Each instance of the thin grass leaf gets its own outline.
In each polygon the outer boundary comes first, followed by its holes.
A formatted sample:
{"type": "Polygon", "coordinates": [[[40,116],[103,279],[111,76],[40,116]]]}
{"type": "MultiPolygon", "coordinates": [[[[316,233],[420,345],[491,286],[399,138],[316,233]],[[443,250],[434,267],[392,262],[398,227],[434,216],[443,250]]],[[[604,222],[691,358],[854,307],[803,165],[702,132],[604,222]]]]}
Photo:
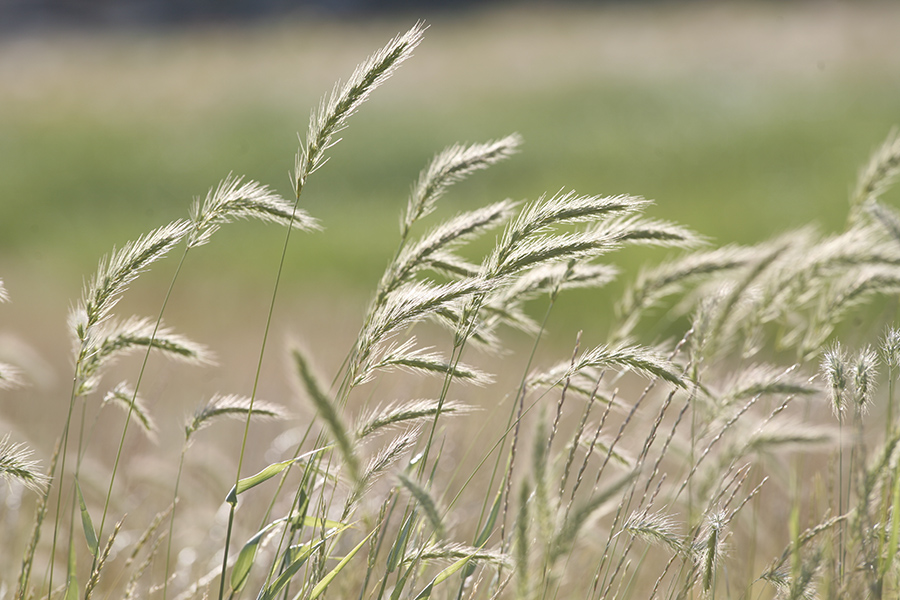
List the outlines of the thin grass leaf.
{"type": "Polygon", "coordinates": [[[278,596],[305,563],[312,554],[324,545],[326,539],[320,539],[314,544],[311,542],[289,547],[285,552],[285,556],[290,558],[283,570],[273,582],[263,589],[258,600],[272,600],[278,596]]]}
{"type": "Polygon", "coordinates": [[[433,578],[431,582],[417,595],[414,600],[425,600],[430,597],[434,587],[438,585],[450,577],[474,559],[478,552],[477,550],[470,555],[463,557],[444,569],[433,578]]]}
{"type": "Polygon", "coordinates": [[[33,492],[42,495],[50,482],[50,477],[39,470],[39,462],[29,459],[34,452],[23,443],[11,443],[10,434],[6,434],[0,441],[0,479],[4,479],[9,483],[16,482],[20,483],[33,492]]]}
{"type": "Polygon", "coordinates": [[[636,478],[638,472],[632,472],[617,480],[611,485],[571,512],[551,541],[548,556],[551,564],[571,551],[577,536],[588,521],[601,507],[636,478]]]}
{"type": "Polygon", "coordinates": [[[238,219],[256,219],[285,226],[289,225],[300,230],[310,230],[319,229],[318,223],[304,211],[294,208],[292,204],[260,183],[253,181],[242,181],[241,177],[233,177],[229,175],[218,186],[215,190],[210,190],[202,203],[198,198],[191,208],[191,218],[192,228],[188,237],[188,248],[196,247],[207,243],[220,226],[238,219]]]}
{"type": "Polygon", "coordinates": [[[432,527],[435,537],[439,538],[443,538],[445,534],[445,528],[441,514],[436,502],[429,492],[417,483],[412,480],[403,473],[399,473],[398,477],[403,485],[413,497],[425,515],[432,527]]]}
{"type": "Polygon", "coordinates": [[[414,525],[418,520],[417,511],[413,510],[406,518],[404,523],[395,539],[393,543],[386,562],[386,569],[387,573],[393,573],[400,564],[405,554],[407,545],[414,525]]]}
{"type": "Polygon", "coordinates": [[[484,169],[513,155],[517,150],[522,141],[518,134],[513,134],[502,139],[468,146],[456,145],[449,147],[436,156],[425,170],[421,172],[410,196],[405,214],[402,221],[401,232],[403,238],[414,223],[432,212],[438,199],[444,194],[449,186],[464,179],[473,172],[484,169]]]}
{"type": "Polygon", "coordinates": [[[74,537],[70,535],[67,569],[67,575],[66,592],[63,600],[79,600],[79,587],[77,575],[77,555],[74,542],[74,537]]]}
{"type": "Polygon", "coordinates": [[[116,524],[104,547],[104,548],[98,559],[85,588],[84,596],[84,600],[89,600],[92,596],[94,590],[99,583],[100,575],[105,566],[117,536],[123,524],[123,520],[119,520],[116,524]]]}
{"type": "Polygon", "coordinates": [[[294,458],[269,465],[256,474],[252,476],[240,479],[237,484],[231,489],[226,498],[226,502],[233,505],[237,503],[237,496],[246,491],[274,477],[295,463],[308,458],[328,449],[329,445],[318,449],[307,452],[294,458]]]}
{"type": "Polygon", "coordinates": [[[75,483],[80,510],[83,529],[88,547],[92,555],[96,558],[98,557],[99,547],[97,535],[87,508],[85,502],[79,481],[75,477],[75,483]]]}
{"type": "Polygon", "coordinates": [[[309,595],[310,600],[314,600],[320,596],[335,578],[358,552],[378,530],[377,528],[371,532],[355,547],[340,561],[336,567],[323,577],[313,588],[309,595]]]}

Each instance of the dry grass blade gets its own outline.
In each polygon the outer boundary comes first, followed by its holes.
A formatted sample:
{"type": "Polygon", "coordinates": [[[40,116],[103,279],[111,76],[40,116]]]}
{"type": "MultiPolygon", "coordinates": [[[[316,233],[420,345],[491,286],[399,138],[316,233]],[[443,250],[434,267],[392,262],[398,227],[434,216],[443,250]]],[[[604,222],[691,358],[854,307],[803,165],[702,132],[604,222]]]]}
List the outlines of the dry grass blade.
{"type": "Polygon", "coordinates": [[[17,482],[29,489],[39,494],[43,493],[50,481],[48,476],[38,470],[39,462],[29,459],[34,452],[23,443],[14,443],[10,441],[10,435],[6,434],[0,441],[0,479],[5,479],[8,483],[17,482]]]}
{"type": "Polygon", "coordinates": [[[410,57],[414,49],[421,41],[425,28],[424,24],[418,23],[408,31],[395,38],[357,67],[344,86],[337,85],[330,95],[310,117],[310,124],[306,140],[298,155],[295,176],[296,191],[298,196],[308,176],[323,165],[325,161],[324,152],[337,142],[333,137],[346,126],[347,121],[376,88],[389,78],[400,64],[410,57]]]}
{"type": "Polygon", "coordinates": [[[216,394],[203,406],[199,409],[195,413],[185,425],[185,432],[187,440],[196,432],[210,425],[213,421],[223,417],[242,420],[246,418],[252,404],[252,418],[273,418],[277,419],[284,418],[286,414],[283,408],[277,405],[258,400],[251,402],[251,398],[235,395],[222,395],[216,394]]]}
{"type": "Polygon", "coordinates": [[[162,258],[189,233],[190,225],[189,221],[175,221],[129,243],[101,260],[97,271],[85,287],[82,300],[70,317],[70,324],[78,340],[85,341],[94,327],[108,317],[121,295],[134,280],[154,262],[162,258]]]}
{"type": "Polygon", "coordinates": [[[468,146],[456,145],[449,147],[435,157],[426,169],[420,174],[409,199],[408,206],[402,222],[401,235],[405,238],[410,227],[418,220],[426,216],[433,211],[436,202],[451,184],[458,182],[477,170],[485,169],[515,153],[522,141],[520,136],[513,134],[502,139],[468,146]]]}
{"type": "Polygon", "coordinates": [[[221,225],[237,219],[248,219],[252,218],[305,230],[318,229],[317,221],[300,209],[295,210],[292,204],[260,183],[253,181],[244,182],[240,177],[235,178],[229,175],[215,190],[210,190],[203,202],[196,200],[191,209],[192,228],[188,238],[188,246],[193,247],[205,244],[221,225]]]}

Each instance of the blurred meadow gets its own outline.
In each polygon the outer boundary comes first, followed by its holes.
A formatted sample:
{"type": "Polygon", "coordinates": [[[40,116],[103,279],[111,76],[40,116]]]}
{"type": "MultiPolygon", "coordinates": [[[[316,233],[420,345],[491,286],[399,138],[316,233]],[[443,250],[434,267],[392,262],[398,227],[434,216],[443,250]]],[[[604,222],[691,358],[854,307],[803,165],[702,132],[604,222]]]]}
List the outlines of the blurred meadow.
{"type": "MultiPolygon", "coordinates": [[[[811,222],[825,231],[838,231],[847,220],[847,197],[859,168],[900,119],[900,3],[711,3],[504,8],[345,21],[316,18],[151,30],[45,30],[0,38],[0,275],[12,300],[0,307],[0,359],[22,365],[30,385],[4,393],[0,431],[16,431],[46,461],[65,414],[47,406],[67,398],[72,358],[66,318],[101,255],[146,231],[187,214],[191,203],[231,173],[255,179],[290,197],[289,171],[311,108],[372,49],[421,18],[430,26],[414,57],[353,119],[327,164],[306,187],[300,205],[322,222],[324,232],[292,234],[259,396],[291,405],[283,348],[288,339],[301,339],[329,375],[337,370],[357,332],[366,302],[396,246],[399,215],[416,175],[438,151],[455,142],[481,142],[519,132],[525,143],[517,156],[454,187],[439,205],[443,217],[505,198],[524,200],[570,188],[584,194],[636,194],[655,201],[647,215],[685,224],[718,245],[759,241],[811,222]]],[[[168,310],[166,322],[213,349],[224,366],[191,371],[189,386],[158,364],[143,393],[187,412],[213,391],[248,393],[284,236],[281,228],[242,222],[191,258],[168,310]]],[[[589,343],[603,342],[621,283],[599,291],[577,292],[561,300],[550,321],[549,355],[571,348],[580,329],[589,343]]],[[[122,314],[157,314],[174,264],[157,265],[123,301],[122,314]]],[[[627,250],[611,256],[628,282],[643,264],[664,259],[669,250],[627,250]]],[[[228,487],[226,470],[208,495],[228,487]]],[[[895,190],[884,198],[897,205],[895,190]]]]}

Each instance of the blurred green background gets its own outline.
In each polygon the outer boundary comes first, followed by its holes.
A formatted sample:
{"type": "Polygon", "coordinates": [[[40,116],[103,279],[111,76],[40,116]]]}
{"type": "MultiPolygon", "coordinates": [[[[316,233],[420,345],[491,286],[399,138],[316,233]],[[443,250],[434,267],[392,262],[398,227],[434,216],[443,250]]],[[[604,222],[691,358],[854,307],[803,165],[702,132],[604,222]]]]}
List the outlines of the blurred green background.
{"type": "MultiPolygon", "coordinates": [[[[162,28],[41,28],[28,32],[6,32],[0,42],[0,273],[14,301],[0,308],[0,330],[35,344],[38,355],[66,357],[65,315],[102,254],[152,228],[187,215],[190,203],[231,173],[262,181],[288,196],[298,133],[305,134],[309,112],[327,91],[369,53],[422,17],[431,25],[418,52],[354,117],[327,165],[311,179],[301,204],[322,222],[326,231],[291,238],[281,305],[303,334],[332,340],[334,323],[345,323],[351,341],[360,310],[395,247],[398,217],[417,173],[441,148],[456,142],[479,142],[519,131],[526,142],[519,156],[454,188],[443,201],[439,217],[508,197],[521,201],[565,189],[594,194],[634,193],[656,201],[649,215],[685,223],[717,244],[754,242],[808,222],[835,231],[845,222],[848,193],[862,164],[900,119],[900,7],[895,3],[669,3],[471,8],[464,11],[337,19],[299,14],[288,18],[162,28]]],[[[192,258],[171,320],[186,319],[212,337],[224,321],[258,333],[284,239],[278,228],[249,223],[231,226],[192,258]]],[[[576,328],[607,322],[615,289],[579,295],[560,308],[557,329],[569,344],[576,328]]],[[[155,314],[171,268],[160,268],[130,301],[140,314],[155,314]]],[[[644,261],[663,259],[665,251],[616,255],[627,281],[644,261]]]]}

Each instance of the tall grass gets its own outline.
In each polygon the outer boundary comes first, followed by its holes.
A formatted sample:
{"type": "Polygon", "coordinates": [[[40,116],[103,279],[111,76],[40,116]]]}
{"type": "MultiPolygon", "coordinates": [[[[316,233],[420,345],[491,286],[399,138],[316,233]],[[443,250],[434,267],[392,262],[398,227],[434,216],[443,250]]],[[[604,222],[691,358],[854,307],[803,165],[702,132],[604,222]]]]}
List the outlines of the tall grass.
{"type": "MultiPolygon", "coordinates": [[[[181,218],[113,250],[99,265],[70,316],[74,368],[65,421],[49,468],[42,473],[27,448],[5,436],[0,444],[0,476],[37,494],[31,538],[22,541],[20,569],[5,564],[3,576],[16,577],[16,598],[139,597],[398,598],[894,597],[900,589],[900,480],[893,382],[900,361],[891,300],[900,290],[900,214],[879,199],[900,171],[900,138],[893,133],[862,171],[851,198],[846,231],[828,236],[806,227],[751,246],[712,248],[688,228],[644,216],[651,203],[641,197],[596,195],[562,190],[522,202],[504,200],[433,223],[434,208],[453,184],[514,155],[523,143],[517,134],[484,143],[451,146],[435,155],[414,184],[400,220],[399,242],[361,320],[358,336],[330,378],[320,375],[316,349],[290,348],[290,360],[309,415],[257,398],[291,236],[319,226],[300,206],[308,178],[324,166],[352,116],[419,44],[426,29],[419,23],[375,53],[314,110],[292,174],[294,198],[288,201],[259,183],[228,176],[181,218]],[[217,392],[186,419],[180,461],[169,469],[146,524],[132,525],[116,499],[129,494],[116,475],[139,459],[126,449],[135,427],[149,434],[165,426],[142,393],[151,353],[195,363],[213,362],[212,352],[162,324],[185,261],[228,222],[251,217],[286,226],[260,347],[245,367],[255,374],[246,394],[217,392]],[[620,274],[609,262],[615,252],[634,244],[675,248],[666,261],[639,272],[627,287],[606,343],[584,348],[579,335],[571,355],[555,364],[538,364],[538,348],[559,295],[572,288],[601,288],[620,274]],[[231,459],[219,462],[210,482],[222,508],[209,514],[190,509],[198,500],[180,486],[193,441],[220,429],[220,416],[241,419],[231,459]],[[155,317],[119,317],[115,309],[136,279],[180,247],[181,253],[155,317]],[[90,459],[100,412],[111,403],[126,409],[109,473],[90,459]],[[285,424],[266,462],[250,467],[251,424],[265,418],[285,424]],[[115,359],[136,351],[141,358],[131,380],[111,385],[104,378],[115,359]],[[504,334],[519,329],[534,340],[522,359],[504,352],[504,334]],[[188,520],[205,519],[222,537],[179,535],[188,520]],[[431,397],[413,397],[408,381],[431,378],[431,397]],[[501,356],[499,377],[476,364],[487,355],[501,356]],[[178,558],[208,552],[203,561],[178,558]]],[[[23,377],[14,366],[0,365],[1,386],[16,385],[23,377]]]]}

